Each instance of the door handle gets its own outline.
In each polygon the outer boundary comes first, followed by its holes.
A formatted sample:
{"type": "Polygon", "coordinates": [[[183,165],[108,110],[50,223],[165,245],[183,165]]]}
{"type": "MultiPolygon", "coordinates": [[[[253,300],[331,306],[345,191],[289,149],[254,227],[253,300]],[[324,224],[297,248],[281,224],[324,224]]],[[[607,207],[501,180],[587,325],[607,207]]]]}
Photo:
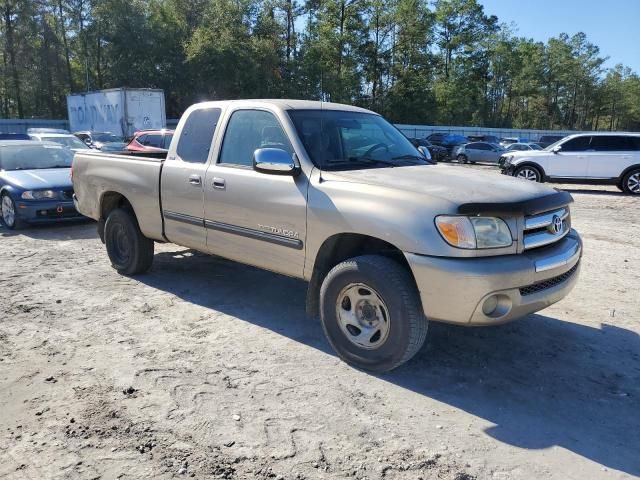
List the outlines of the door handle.
{"type": "Polygon", "coordinates": [[[201,185],[201,177],[198,175],[191,175],[189,178],[189,183],[192,185],[198,186],[201,185]]]}
{"type": "Polygon", "coordinates": [[[214,176],[212,184],[213,188],[218,189],[225,189],[225,185],[226,185],[225,181],[223,178],[215,177],[214,176]]]}

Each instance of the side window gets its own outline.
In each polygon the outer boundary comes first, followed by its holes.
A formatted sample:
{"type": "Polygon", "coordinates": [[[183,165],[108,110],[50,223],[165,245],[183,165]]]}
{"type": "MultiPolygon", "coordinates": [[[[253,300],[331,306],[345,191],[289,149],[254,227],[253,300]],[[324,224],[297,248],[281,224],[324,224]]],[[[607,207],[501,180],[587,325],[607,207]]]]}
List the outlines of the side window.
{"type": "Polygon", "coordinates": [[[136,138],[136,140],[137,142],[142,145],[146,145],[146,143],[147,135],[141,135],[136,138]]]}
{"type": "Polygon", "coordinates": [[[173,136],[173,134],[165,134],[163,137],[163,148],[165,149],[169,149],[173,136]]]}
{"type": "Polygon", "coordinates": [[[238,110],[232,114],[226,129],[219,160],[220,164],[231,164],[247,166],[251,166],[253,161],[253,155],[256,149],[263,148],[279,148],[293,154],[293,150],[286,135],[275,116],[269,112],[257,110],[238,110]]]}
{"type": "Polygon", "coordinates": [[[591,148],[597,151],[630,151],[635,149],[631,141],[631,137],[623,136],[610,136],[593,136],[591,144],[591,148]]]}
{"type": "MultiPolygon", "coordinates": [[[[177,147],[177,155],[184,161],[198,163],[206,163],[213,140],[214,133],[221,113],[221,108],[207,108],[193,111],[186,120],[181,132],[179,141],[177,147]]],[[[171,135],[167,135],[168,141],[166,149],[171,140],[171,135]]]]}
{"type": "Polygon", "coordinates": [[[143,144],[146,146],[157,148],[163,148],[162,135],[158,134],[150,134],[146,136],[146,140],[143,144]]]}
{"type": "Polygon", "coordinates": [[[476,143],[474,144],[470,144],[466,147],[469,148],[477,150],[488,150],[491,148],[486,144],[480,143],[476,143]]]}
{"type": "Polygon", "coordinates": [[[591,136],[583,136],[581,137],[577,137],[569,140],[561,145],[562,147],[562,152],[582,152],[587,150],[590,148],[590,144],[591,136]]]}

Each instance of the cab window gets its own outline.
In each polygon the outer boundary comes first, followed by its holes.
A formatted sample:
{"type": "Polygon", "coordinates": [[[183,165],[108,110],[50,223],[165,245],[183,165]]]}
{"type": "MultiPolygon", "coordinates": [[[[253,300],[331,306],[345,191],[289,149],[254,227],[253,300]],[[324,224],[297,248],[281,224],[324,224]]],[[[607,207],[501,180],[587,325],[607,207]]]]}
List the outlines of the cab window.
{"type": "MultiPolygon", "coordinates": [[[[215,131],[221,112],[221,108],[207,108],[193,111],[188,117],[180,133],[180,137],[177,147],[177,154],[183,161],[197,163],[206,163],[210,149],[212,144],[215,131]]],[[[165,137],[166,149],[171,141],[172,135],[168,133],[165,137]]]]}
{"type": "Polygon", "coordinates": [[[227,126],[218,163],[245,166],[252,166],[254,151],[261,148],[278,148],[284,150],[293,156],[293,149],[286,135],[276,117],[270,112],[258,110],[238,110],[233,113],[227,126]]]}

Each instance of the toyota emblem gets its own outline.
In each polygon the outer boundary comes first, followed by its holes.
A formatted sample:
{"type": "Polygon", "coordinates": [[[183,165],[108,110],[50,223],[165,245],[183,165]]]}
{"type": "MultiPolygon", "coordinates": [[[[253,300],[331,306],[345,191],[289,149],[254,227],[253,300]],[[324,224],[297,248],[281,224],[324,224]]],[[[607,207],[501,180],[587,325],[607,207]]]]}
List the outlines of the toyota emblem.
{"type": "Polygon", "coordinates": [[[554,215],[552,219],[551,225],[549,227],[550,231],[556,235],[561,233],[563,229],[563,221],[558,215],[554,215]]]}

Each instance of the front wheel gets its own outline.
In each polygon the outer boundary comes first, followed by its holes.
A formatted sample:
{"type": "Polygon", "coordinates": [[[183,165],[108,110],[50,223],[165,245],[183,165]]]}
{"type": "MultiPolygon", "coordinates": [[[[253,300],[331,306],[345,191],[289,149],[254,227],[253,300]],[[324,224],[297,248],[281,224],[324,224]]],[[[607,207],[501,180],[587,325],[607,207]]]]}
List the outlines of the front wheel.
{"type": "Polygon", "coordinates": [[[460,155],[457,156],[457,159],[458,163],[467,163],[468,161],[465,155],[460,154],[460,155]]]}
{"type": "Polygon", "coordinates": [[[418,292],[414,282],[407,270],[393,260],[382,256],[368,255],[350,259],[335,266],[324,279],[320,293],[321,322],[326,337],[340,358],[355,367],[374,372],[383,372],[391,370],[404,363],[414,356],[423,345],[426,337],[428,322],[423,312],[418,292]]]}
{"type": "Polygon", "coordinates": [[[105,223],[104,235],[107,252],[113,267],[120,273],[126,275],[132,275],[143,273],[149,269],[153,261],[154,249],[154,242],[143,235],[135,217],[130,210],[120,209],[115,209],[109,215],[105,223]]]}
{"type": "Polygon", "coordinates": [[[542,176],[540,172],[536,167],[530,166],[524,166],[516,169],[514,173],[515,177],[530,181],[537,182],[542,182],[542,176]]]}
{"type": "Polygon", "coordinates": [[[626,174],[622,182],[622,187],[623,191],[629,194],[638,195],[640,194],[640,169],[635,169],[626,174]]]}
{"type": "Polygon", "coordinates": [[[0,206],[1,208],[1,214],[3,222],[7,228],[12,229],[19,229],[23,227],[23,222],[18,218],[17,211],[15,203],[9,194],[6,193],[2,195],[0,206]]]}

